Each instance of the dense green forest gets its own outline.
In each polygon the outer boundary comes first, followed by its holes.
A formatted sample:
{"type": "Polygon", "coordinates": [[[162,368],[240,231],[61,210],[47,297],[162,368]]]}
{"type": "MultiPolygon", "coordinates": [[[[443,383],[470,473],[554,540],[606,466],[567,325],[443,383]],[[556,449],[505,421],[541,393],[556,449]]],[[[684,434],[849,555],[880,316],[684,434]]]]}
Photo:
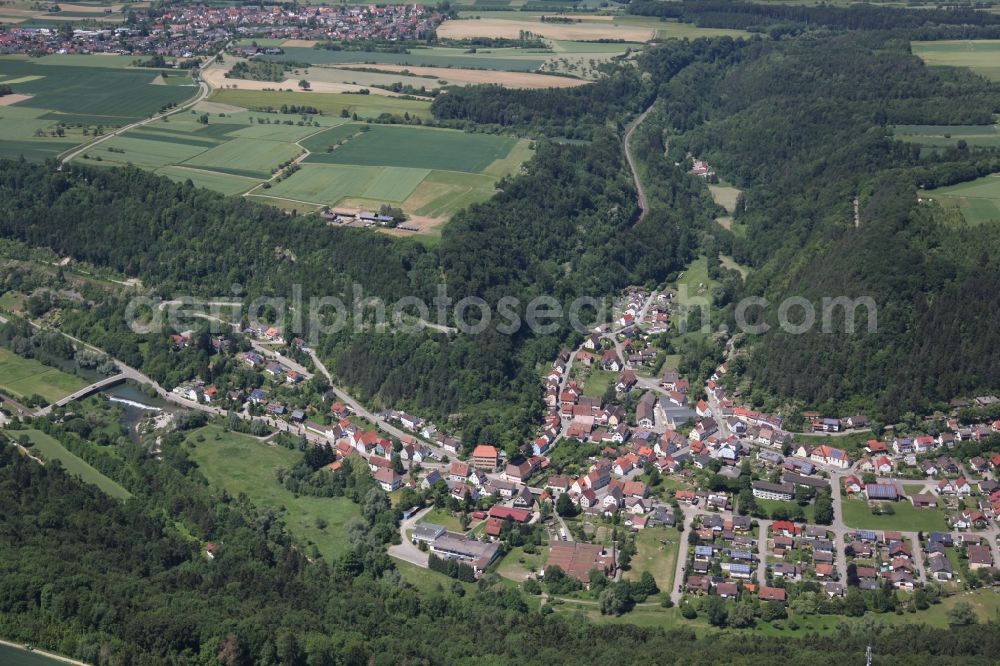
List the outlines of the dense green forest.
{"type": "Polygon", "coordinates": [[[802,296],[819,306],[821,297],[872,297],[878,304],[878,334],[826,334],[818,326],[804,335],[793,335],[776,330],[754,341],[746,369],[758,395],[789,397],[828,410],[866,408],[892,422],[903,413],[969,393],[994,389],[1000,366],[993,350],[999,342],[996,312],[1000,268],[993,258],[1000,247],[1000,231],[993,224],[973,227],[917,202],[917,188],[962,180],[995,170],[999,154],[993,149],[964,148],[928,153],[892,139],[891,124],[990,124],[998,103],[997,86],[962,70],[930,69],[908,53],[908,44],[888,34],[853,33],[809,41],[732,43],[739,54],[688,67],[661,88],[662,111],[673,160],[690,153],[709,160],[722,175],[744,190],[734,219],[747,230],[746,239],[737,241],[721,229],[714,235],[739,261],[756,267],[743,294],[764,294],[773,304],[791,296],[802,296]],[[861,212],[855,229],[852,200],[858,198],[861,212]]]}
{"type": "Polygon", "coordinates": [[[7,446],[0,448],[0,630],[6,638],[29,642],[81,658],[98,666],[180,664],[316,666],[383,664],[558,664],[576,662],[583,653],[594,664],[646,663],[769,664],[858,663],[869,643],[875,647],[876,664],[991,664],[1000,648],[1000,633],[990,626],[973,625],[936,630],[917,625],[844,629],[831,635],[796,638],[713,634],[699,639],[688,629],[667,631],[623,625],[595,625],[575,616],[535,612],[518,592],[488,575],[469,594],[452,586],[413,587],[402,578],[378,545],[378,525],[394,518],[386,503],[362,488],[349,488],[361,502],[363,519],[347,532],[353,548],[338,561],[309,563],[290,540],[276,514],[256,509],[243,499],[220,496],[210,490],[175,439],[164,446],[165,461],[137,460],[134,464],[147,490],[125,505],[66,475],[55,463],[42,468],[7,446]],[[216,544],[214,560],[204,556],[203,542],[216,544]]]}

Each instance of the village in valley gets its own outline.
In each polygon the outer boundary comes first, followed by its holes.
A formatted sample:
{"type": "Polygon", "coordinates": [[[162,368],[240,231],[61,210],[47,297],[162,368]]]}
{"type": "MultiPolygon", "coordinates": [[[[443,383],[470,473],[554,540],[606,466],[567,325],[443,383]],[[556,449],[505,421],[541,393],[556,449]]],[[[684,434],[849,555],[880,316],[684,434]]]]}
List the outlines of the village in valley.
{"type": "MultiPolygon", "coordinates": [[[[512,455],[491,443],[464,442],[421,417],[391,409],[371,413],[323,380],[326,370],[301,338],[284,340],[278,327],[251,324],[207,341],[228,369],[211,386],[193,378],[170,389],[174,400],[298,437],[303,445],[329,450],[328,470],[336,475],[348,460],[360,462],[403,511],[398,544],[388,547],[392,558],[470,582],[490,572],[569,609],[600,602],[602,613],[617,615],[638,607],[680,608],[682,617],[737,627],[815,615],[861,615],[867,609],[920,611],[948,596],[994,584],[997,572],[1000,450],[994,450],[1000,420],[975,419],[998,404],[990,395],[959,405],[933,431],[897,433],[871,424],[865,415],[831,416],[805,411],[799,433],[790,431],[783,416],[753,410],[728,388],[728,358],[700,385],[692,385],[661,346],[672,334],[671,319],[682,312],[673,289],[634,289],[626,291],[615,305],[614,321],[594,328],[575,349],[563,349],[542,376],[546,414],[536,437],[512,455]],[[621,588],[613,605],[600,592],[621,588]]],[[[194,331],[169,338],[177,354],[198,342],[194,331]]]]}

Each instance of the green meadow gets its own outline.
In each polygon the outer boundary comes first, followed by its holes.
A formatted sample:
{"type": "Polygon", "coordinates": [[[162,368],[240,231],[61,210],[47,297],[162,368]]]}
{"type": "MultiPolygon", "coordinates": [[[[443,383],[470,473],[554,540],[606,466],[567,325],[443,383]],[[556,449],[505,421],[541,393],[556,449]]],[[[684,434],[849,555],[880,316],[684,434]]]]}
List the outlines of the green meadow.
{"type": "Polygon", "coordinates": [[[48,434],[38,430],[16,431],[15,436],[24,435],[28,437],[32,443],[31,451],[40,455],[46,461],[58,460],[66,471],[88,483],[95,485],[107,494],[118,499],[125,499],[132,496],[126,489],[94,468],[85,461],[69,451],[59,442],[48,434]]]}
{"type": "Polygon", "coordinates": [[[315,545],[324,558],[331,560],[347,551],[348,545],[344,529],[348,522],[360,516],[359,508],[346,498],[326,498],[295,495],[279,484],[276,477],[277,470],[281,468],[289,469],[301,459],[302,454],[246,435],[225,431],[220,425],[211,424],[188,433],[185,445],[194,447],[190,451],[201,472],[212,486],[225,490],[234,497],[244,494],[259,507],[277,510],[292,533],[300,541],[315,545]]]}
{"type": "Polygon", "coordinates": [[[911,42],[912,53],[924,60],[928,65],[966,67],[979,74],[994,81],[1000,81],[1000,40],[944,40],[929,42],[911,42]]]}
{"type": "Polygon", "coordinates": [[[942,206],[957,209],[969,224],[979,224],[1000,221],[1000,174],[993,174],[971,181],[929,191],[923,195],[939,202],[942,206]]]}
{"type": "Polygon", "coordinates": [[[36,360],[24,358],[5,348],[0,346],[0,389],[15,398],[24,399],[36,394],[41,396],[51,403],[59,400],[88,385],[87,382],[76,376],[45,365],[36,360]]]}

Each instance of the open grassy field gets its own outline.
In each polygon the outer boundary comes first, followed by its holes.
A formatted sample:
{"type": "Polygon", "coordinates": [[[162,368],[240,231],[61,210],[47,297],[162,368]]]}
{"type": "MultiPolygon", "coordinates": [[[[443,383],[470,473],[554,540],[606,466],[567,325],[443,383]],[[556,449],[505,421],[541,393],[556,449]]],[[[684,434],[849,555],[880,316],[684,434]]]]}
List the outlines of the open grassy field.
{"type": "Polygon", "coordinates": [[[601,397],[610,385],[614,384],[618,374],[600,369],[594,367],[589,373],[584,381],[583,388],[584,395],[594,397],[601,397]]]}
{"type": "Polygon", "coordinates": [[[71,474],[78,477],[88,483],[95,485],[108,495],[120,499],[131,497],[131,493],[115,481],[107,477],[94,468],[85,461],[69,451],[60,443],[48,434],[38,430],[17,431],[16,435],[25,435],[33,442],[32,451],[41,455],[46,461],[57,460],[71,474]]]}
{"type": "Polygon", "coordinates": [[[1000,81],[1000,40],[944,40],[929,42],[911,42],[912,53],[921,58],[929,65],[966,67],[983,76],[995,81],[1000,81]]]}
{"type": "Polygon", "coordinates": [[[324,557],[331,559],[344,553],[348,546],[344,532],[345,524],[360,515],[358,507],[345,498],[325,498],[295,495],[277,483],[276,474],[278,468],[291,468],[301,457],[301,453],[278,447],[238,433],[226,432],[216,423],[190,432],[185,443],[194,445],[191,454],[209,483],[228,492],[234,496],[244,493],[259,507],[278,509],[292,534],[302,541],[315,545],[324,557]],[[317,524],[317,519],[322,519],[328,525],[321,529],[317,524]],[[205,441],[197,441],[200,436],[205,441]]]}
{"type": "MultiPolygon", "coordinates": [[[[775,509],[782,509],[789,512],[800,506],[796,502],[792,501],[772,500],[767,499],[755,498],[755,502],[759,508],[766,512],[769,516],[773,516],[775,509]]],[[[810,523],[814,523],[815,512],[814,505],[810,504],[802,508],[806,517],[806,521],[810,523]]]]}
{"type": "Polygon", "coordinates": [[[893,128],[894,136],[900,140],[934,148],[955,147],[959,141],[964,141],[968,146],[1000,147],[1000,136],[995,125],[898,125],[893,128]]]}
{"type": "Polygon", "coordinates": [[[879,530],[920,531],[944,531],[948,529],[945,519],[945,513],[936,509],[927,509],[915,508],[906,500],[893,503],[894,515],[872,515],[867,502],[859,499],[842,499],[843,518],[847,526],[860,529],[879,530]]]}
{"type": "Polygon", "coordinates": [[[22,357],[4,347],[0,347],[0,389],[16,398],[26,398],[36,394],[40,395],[50,402],[54,402],[86,386],[87,382],[76,376],[45,365],[36,360],[22,357]]]}
{"type": "Polygon", "coordinates": [[[715,285],[708,275],[708,265],[707,258],[703,256],[691,262],[677,282],[678,296],[677,302],[682,305],[688,305],[702,298],[711,300],[711,287],[715,285]]]}
{"type": "Polygon", "coordinates": [[[533,554],[525,553],[522,547],[516,547],[506,554],[496,567],[496,572],[507,579],[521,582],[527,579],[531,574],[543,570],[548,558],[548,550],[547,546],[536,547],[537,552],[533,554]]]}
{"type": "Polygon", "coordinates": [[[631,559],[631,570],[625,573],[625,579],[637,581],[644,571],[649,571],[653,576],[658,586],[662,592],[669,593],[674,587],[674,577],[676,569],[676,562],[680,547],[680,538],[677,530],[662,528],[652,528],[639,531],[636,537],[637,554],[631,559]]]}
{"type": "Polygon", "coordinates": [[[795,433],[793,436],[796,443],[803,443],[813,446],[823,445],[824,444],[845,450],[854,457],[857,458],[862,456],[862,450],[865,446],[868,440],[872,438],[872,433],[868,431],[862,431],[835,437],[820,435],[815,435],[795,433]]]}
{"type": "Polygon", "coordinates": [[[975,180],[929,191],[925,194],[943,206],[958,209],[969,224],[981,224],[1000,220],[1000,174],[992,174],[975,180]]]}

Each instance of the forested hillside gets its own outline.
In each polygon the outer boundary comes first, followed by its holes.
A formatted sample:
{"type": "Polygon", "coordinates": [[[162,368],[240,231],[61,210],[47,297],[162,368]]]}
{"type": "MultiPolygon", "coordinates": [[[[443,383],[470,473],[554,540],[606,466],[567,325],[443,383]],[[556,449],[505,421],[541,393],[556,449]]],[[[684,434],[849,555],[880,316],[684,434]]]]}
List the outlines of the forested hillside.
{"type": "Polygon", "coordinates": [[[917,203],[917,187],[967,179],[995,169],[1000,162],[994,149],[965,148],[923,153],[915,146],[893,140],[892,124],[989,124],[998,102],[998,87],[963,70],[930,70],[908,52],[908,44],[886,33],[854,33],[808,42],[755,42],[739,47],[739,56],[688,67],[661,89],[674,160],[688,152],[710,161],[724,176],[745,190],[734,218],[747,229],[746,239],[737,242],[721,229],[715,234],[731,244],[736,260],[757,267],[744,293],[765,295],[774,303],[791,296],[803,296],[819,306],[821,297],[870,296],[879,304],[877,335],[823,334],[817,328],[801,336],[776,331],[751,342],[754,350],[747,368],[759,399],[776,395],[835,412],[839,409],[868,409],[891,421],[906,411],[926,409],[933,402],[995,387],[1000,367],[992,349],[1000,342],[996,305],[1000,265],[993,259],[1000,245],[1000,231],[993,225],[972,227],[917,203]],[[860,224],[854,228],[853,197],[860,199],[860,224]]]}

